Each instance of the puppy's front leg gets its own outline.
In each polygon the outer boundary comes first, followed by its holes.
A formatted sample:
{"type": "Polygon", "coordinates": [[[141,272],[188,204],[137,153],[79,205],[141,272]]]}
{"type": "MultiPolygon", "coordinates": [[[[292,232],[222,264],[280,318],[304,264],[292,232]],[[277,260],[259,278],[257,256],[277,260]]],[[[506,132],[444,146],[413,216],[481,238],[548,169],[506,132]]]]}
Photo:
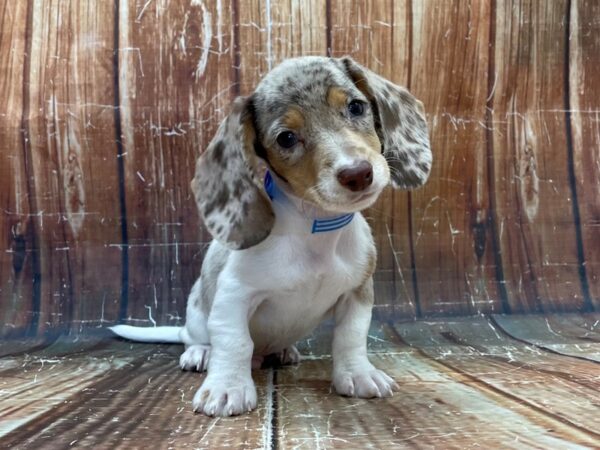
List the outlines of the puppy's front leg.
{"type": "Polygon", "coordinates": [[[202,385],[194,397],[193,404],[194,411],[203,413],[210,416],[226,416],[237,415],[254,409],[257,405],[257,395],[255,386],[251,377],[251,362],[253,350],[253,343],[250,336],[248,324],[251,298],[248,294],[247,290],[234,281],[226,277],[219,280],[219,287],[216,293],[208,320],[208,329],[211,346],[211,352],[207,376],[202,385]]]}
{"type": "Polygon", "coordinates": [[[334,366],[333,373],[333,384],[337,392],[342,395],[366,398],[391,396],[393,391],[398,389],[398,385],[384,372],[375,368],[369,361],[367,357],[367,336],[371,319],[372,306],[374,301],[372,276],[364,283],[364,285],[344,295],[337,303],[334,310],[335,324],[332,353],[334,366]]]}

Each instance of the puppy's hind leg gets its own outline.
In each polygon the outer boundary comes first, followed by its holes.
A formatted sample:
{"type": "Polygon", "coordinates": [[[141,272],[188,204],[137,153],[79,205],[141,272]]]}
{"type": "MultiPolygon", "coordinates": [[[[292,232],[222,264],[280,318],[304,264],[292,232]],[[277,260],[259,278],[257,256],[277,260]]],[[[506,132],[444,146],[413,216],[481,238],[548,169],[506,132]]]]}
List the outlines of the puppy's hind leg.
{"type": "Polygon", "coordinates": [[[201,303],[201,281],[199,277],[194,285],[188,298],[186,314],[186,322],[185,326],[181,331],[180,336],[185,346],[185,351],[180,357],[180,366],[182,370],[195,370],[201,372],[207,370],[211,350],[207,326],[207,317],[202,310],[201,303]]]}

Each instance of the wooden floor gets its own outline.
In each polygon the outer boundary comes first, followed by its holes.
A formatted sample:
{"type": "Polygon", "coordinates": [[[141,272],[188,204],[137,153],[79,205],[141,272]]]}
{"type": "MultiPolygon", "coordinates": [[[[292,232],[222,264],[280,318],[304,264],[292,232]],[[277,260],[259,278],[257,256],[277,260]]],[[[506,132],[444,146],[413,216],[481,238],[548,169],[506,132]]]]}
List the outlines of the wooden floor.
{"type": "Polygon", "coordinates": [[[492,448],[600,448],[600,315],[530,316],[498,316],[425,321],[395,324],[374,323],[370,335],[371,361],[397,379],[402,390],[390,399],[364,400],[339,397],[330,391],[331,358],[328,353],[331,330],[326,325],[300,346],[305,358],[299,366],[262,369],[253,373],[259,392],[259,408],[253,413],[235,418],[209,418],[192,413],[190,401],[203,376],[178,370],[177,361],[181,346],[135,344],[108,338],[62,338],[52,342],[0,342],[0,448],[211,448],[384,448],[492,448]]]}

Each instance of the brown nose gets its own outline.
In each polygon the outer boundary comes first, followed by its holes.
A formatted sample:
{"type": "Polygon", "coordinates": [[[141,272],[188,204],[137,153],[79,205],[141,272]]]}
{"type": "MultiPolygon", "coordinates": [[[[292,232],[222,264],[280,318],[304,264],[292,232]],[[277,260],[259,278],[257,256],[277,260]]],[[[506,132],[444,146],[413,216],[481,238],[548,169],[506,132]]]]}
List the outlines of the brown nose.
{"type": "Polygon", "coordinates": [[[367,160],[363,160],[355,165],[344,168],[337,173],[337,177],[340,184],[351,191],[356,192],[364,190],[372,184],[373,178],[373,169],[371,164],[367,160]]]}

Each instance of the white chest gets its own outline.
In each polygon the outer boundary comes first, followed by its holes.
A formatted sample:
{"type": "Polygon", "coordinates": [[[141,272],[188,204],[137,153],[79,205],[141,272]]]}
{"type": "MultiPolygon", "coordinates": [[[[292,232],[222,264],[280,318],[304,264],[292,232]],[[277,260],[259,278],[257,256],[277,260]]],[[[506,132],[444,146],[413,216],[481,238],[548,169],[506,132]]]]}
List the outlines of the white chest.
{"type": "Polygon", "coordinates": [[[291,345],[311,332],[327,315],[341,295],[346,292],[349,280],[345,274],[333,271],[308,273],[304,281],[296,285],[273,290],[265,294],[250,320],[250,331],[255,347],[255,351],[260,354],[267,354],[277,352],[291,345]]]}
{"type": "Polygon", "coordinates": [[[253,267],[249,265],[244,269],[247,279],[252,279],[258,293],[255,307],[250,320],[250,331],[255,347],[255,352],[262,354],[277,352],[309,334],[327,315],[341,296],[346,292],[358,286],[363,279],[371,242],[366,223],[361,216],[352,229],[348,229],[336,236],[324,234],[309,239],[291,236],[279,237],[273,236],[262,254],[255,254],[253,267]]]}

